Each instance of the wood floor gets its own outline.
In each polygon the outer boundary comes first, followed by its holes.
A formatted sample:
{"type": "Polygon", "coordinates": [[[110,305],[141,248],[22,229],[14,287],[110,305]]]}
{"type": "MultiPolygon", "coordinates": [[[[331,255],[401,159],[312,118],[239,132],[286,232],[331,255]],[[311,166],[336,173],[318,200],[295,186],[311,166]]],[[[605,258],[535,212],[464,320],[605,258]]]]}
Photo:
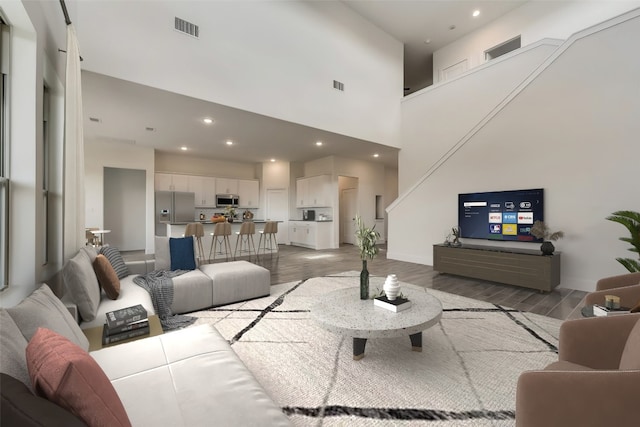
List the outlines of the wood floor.
{"type": "MultiPolygon", "coordinates": [[[[550,293],[542,293],[538,291],[507,285],[435,272],[430,266],[386,259],[386,246],[381,246],[379,255],[373,260],[368,262],[368,269],[371,275],[382,276],[393,273],[397,275],[399,280],[421,286],[502,305],[521,310],[544,315],[563,320],[580,317],[580,310],[585,292],[566,289],[557,289],[550,293]]],[[[270,270],[272,284],[282,283],[348,271],[360,271],[361,265],[358,248],[351,245],[342,245],[339,249],[315,250],[280,244],[280,255],[261,255],[257,263],[270,270]]],[[[134,259],[140,257],[140,253],[124,253],[125,259],[134,259]]]]}

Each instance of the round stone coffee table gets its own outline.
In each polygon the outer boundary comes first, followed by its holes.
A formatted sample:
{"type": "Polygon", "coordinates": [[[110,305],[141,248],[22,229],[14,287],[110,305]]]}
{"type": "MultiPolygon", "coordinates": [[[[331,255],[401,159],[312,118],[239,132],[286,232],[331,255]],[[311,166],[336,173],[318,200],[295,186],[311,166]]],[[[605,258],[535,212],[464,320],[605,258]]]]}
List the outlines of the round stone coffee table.
{"type": "Polygon", "coordinates": [[[394,312],[374,305],[373,299],[363,300],[359,299],[359,288],[355,287],[337,290],[321,296],[311,309],[311,315],[323,328],[334,333],[353,338],[353,360],[363,359],[367,338],[388,338],[409,335],[413,351],[422,351],[422,331],[438,323],[442,314],[442,306],[439,300],[426,292],[425,288],[409,285],[403,285],[401,291],[412,303],[412,307],[400,312],[394,312]]]}

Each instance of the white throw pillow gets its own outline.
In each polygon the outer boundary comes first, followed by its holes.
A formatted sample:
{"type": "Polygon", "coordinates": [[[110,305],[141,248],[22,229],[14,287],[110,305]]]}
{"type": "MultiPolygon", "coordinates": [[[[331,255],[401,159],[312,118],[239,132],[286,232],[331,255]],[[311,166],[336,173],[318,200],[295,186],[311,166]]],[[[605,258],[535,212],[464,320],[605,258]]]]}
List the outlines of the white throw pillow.
{"type": "Polygon", "coordinates": [[[155,236],[155,269],[158,270],[171,269],[170,247],[169,242],[169,237],[161,236],[155,236]]]}

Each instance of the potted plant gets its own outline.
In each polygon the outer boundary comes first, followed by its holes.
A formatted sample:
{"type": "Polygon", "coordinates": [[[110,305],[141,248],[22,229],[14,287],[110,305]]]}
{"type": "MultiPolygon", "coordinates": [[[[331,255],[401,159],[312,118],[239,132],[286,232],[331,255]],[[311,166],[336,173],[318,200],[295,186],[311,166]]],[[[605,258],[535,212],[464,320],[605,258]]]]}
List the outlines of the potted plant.
{"type": "Polygon", "coordinates": [[[536,220],[530,230],[530,234],[539,239],[543,239],[543,242],[540,248],[544,256],[545,255],[552,255],[555,249],[554,244],[550,241],[555,241],[563,237],[564,237],[564,231],[559,231],[551,232],[546,224],[542,221],[536,220]]]}
{"type": "Polygon", "coordinates": [[[356,230],[355,234],[360,252],[360,256],[362,261],[362,269],[360,277],[360,299],[369,299],[369,273],[367,269],[367,259],[373,259],[378,253],[377,241],[380,237],[380,233],[375,230],[375,225],[372,227],[366,227],[360,215],[356,215],[355,221],[356,223],[356,230]]]}
{"type": "Polygon", "coordinates": [[[236,212],[235,213],[235,208],[231,206],[227,206],[225,209],[225,215],[227,218],[228,222],[232,223],[234,219],[236,212]]]}
{"type": "MultiPolygon", "coordinates": [[[[631,237],[620,237],[619,240],[629,243],[632,247],[628,249],[628,250],[637,254],[640,253],[640,213],[633,211],[617,211],[605,219],[619,223],[626,227],[629,230],[631,237]]],[[[627,258],[616,258],[616,260],[626,268],[630,272],[640,272],[640,264],[639,260],[627,258]]]]}

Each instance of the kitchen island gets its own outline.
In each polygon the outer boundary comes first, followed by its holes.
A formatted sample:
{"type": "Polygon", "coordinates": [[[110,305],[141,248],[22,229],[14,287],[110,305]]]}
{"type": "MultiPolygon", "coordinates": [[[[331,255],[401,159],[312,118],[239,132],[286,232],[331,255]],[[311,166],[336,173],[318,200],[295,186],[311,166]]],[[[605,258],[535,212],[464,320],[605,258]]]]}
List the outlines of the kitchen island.
{"type": "MultiPolygon", "coordinates": [[[[236,232],[239,232],[243,222],[254,222],[256,234],[254,236],[255,247],[257,251],[260,234],[267,222],[266,220],[255,219],[253,220],[235,220],[231,225],[232,233],[229,237],[232,252],[234,251],[237,240],[236,232]]],[[[212,235],[216,223],[209,221],[192,221],[201,223],[203,225],[204,235],[202,238],[202,244],[205,252],[203,255],[205,259],[208,258],[210,247],[211,249],[212,235]]],[[[188,222],[178,222],[176,223],[166,223],[167,237],[183,237],[188,222]]],[[[279,223],[283,221],[275,221],[279,223]]]]}

